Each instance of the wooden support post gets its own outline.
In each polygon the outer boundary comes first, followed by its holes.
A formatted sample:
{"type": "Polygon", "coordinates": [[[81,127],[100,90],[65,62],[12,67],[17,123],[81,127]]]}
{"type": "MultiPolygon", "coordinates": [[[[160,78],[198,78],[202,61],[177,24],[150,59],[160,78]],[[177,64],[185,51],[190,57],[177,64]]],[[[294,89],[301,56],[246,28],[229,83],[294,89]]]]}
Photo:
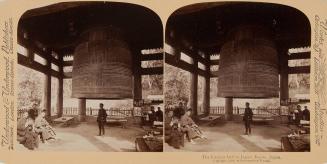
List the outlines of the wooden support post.
{"type": "MultiPolygon", "coordinates": [[[[58,78],[58,88],[57,95],[58,93],[57,98],[57,103],[58,117],[62,117],[63,115],[63,76],[64,78],[63,71],[63,65],[61,64],[59,67],[59,72],[60,76],[58,78]]],[[[61,62],[62,64],[63,62],[63,57],[61,56],[59,57],[61,62]]]]}
{"type": "Polygon", "coordinates": [[[225,118],[228,122],[229,121],[233,120],[233,98],[228,98],[230,97],[226,98],[225,99],[225,118]]]}
{"type": "Polygon", "coordinates": [[[197,70],[198,64],[196,60],[194,60],[194,66],[193,64],[194,68],[192,73],[191,71],[191,83],[190,88],[191,86],[190,91],[191,89],[190,96],[190,107],[191,107],[193,111],[193,115],[195,119],[198,115],[198,109],[197,111],[198,105],[198,75],[197,70]]]}
{"type": "Polygon", "coordinates": [[[134,70],[133,75],[134,73],[134,84],[133,82],[134,86],[133,95],[134,100],[141,100],[142,98],[142,78],[141,69],[142,71],[141,64],[141,57],[139,56],[143,55],[138,51],[135,52],[139,52],[137,56],[135,57],[134,70]]]}
{"type": "MultiPolygon", "coordinates": [[[[206,63],[206,71],[205,69],[206,73],[205,78],[204,93],[203,106],[205,115],[209,115],[210,113],[210,62],[206,63]]],[[[208,61],[210,61],[210,55],[206,55],[207,62],[208,61]]]]}
{"type": "Polygon", "coordinates": [[[35,55],[34,56],[34,51],[30,50],[32,49],[27,49],[27,55],[29,63],[34,63],[35,55]]]}
{"type": "Polygon", "coordinates": [[[142,98],[142,79],[140,74],[136,74],[135,76],[134,74],[134,100],[141,100],[142,98]]]}
{"type": "Polygon", "coordinates": [[[45,76],[46,74],[44,85],[44,109],[47,110],[46,115],[47,118],[50,118],[51,116],[51,61],[47,60],[46,66],[47,70],[45,76]]]}
{"type": "Polygon", "coordinates": [[[78,120],[81,122],[86,121],[86,99],[84,98],[79,98],[78,101],[78,120]]]}
{"type": "Polygon", "coordinates": [[[287,50],[283,50],[285,51],[281,51],[280,63],[280,104],[285,106],[289,98],[289,93],[288,80],[289,82],[288,73],[288,57],[287,50]]]}

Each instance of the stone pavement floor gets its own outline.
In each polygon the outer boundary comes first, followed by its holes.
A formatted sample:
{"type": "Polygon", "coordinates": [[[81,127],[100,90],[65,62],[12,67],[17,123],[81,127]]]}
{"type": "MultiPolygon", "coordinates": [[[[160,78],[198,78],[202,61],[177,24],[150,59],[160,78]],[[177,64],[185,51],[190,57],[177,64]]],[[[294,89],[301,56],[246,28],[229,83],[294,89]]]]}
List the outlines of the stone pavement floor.
{"type": "MultiPolygon", "coordinates": [[[[39,148],[35,151],[75,151],[82,152],[86,151],[95,152],[99,151],[102,152],[131,152],[135,151],[135,138],[144,134],[142,129],[138,127],[132,127],[128,126],[124,129],[119,126],[114,125],[110,125],[105,127],[106,134],[103,136],[98,136],[98,127],[96,123],[80,123],[82,124],[73,125],[68,127],[54,126],[55,130],[57,134],[57,139],[54,141],[50,141],[46,143],[39,143],[39,148]]],[[[28,151],[23,145],[17,143],[15,148],[19,151],[28,151]]]]}
{"type": "Polygon", "coordinates": [[[196,144],[192,144],[185,139],[185,146],[179,149],[174,148],[165,143],[164,151],[195,152],[276,152],[281,151],[281,144],[280,140],[281,136],[289,134],[290,130],[286,125],[271,125],[267,124],[263,125],[252,125],[252,135],[244,135],[244,125],[241,123],[232,122],[228,122],[221,125],[212,126],[199,126],[207,137],[207,139],[195,139],[196,144]]]}

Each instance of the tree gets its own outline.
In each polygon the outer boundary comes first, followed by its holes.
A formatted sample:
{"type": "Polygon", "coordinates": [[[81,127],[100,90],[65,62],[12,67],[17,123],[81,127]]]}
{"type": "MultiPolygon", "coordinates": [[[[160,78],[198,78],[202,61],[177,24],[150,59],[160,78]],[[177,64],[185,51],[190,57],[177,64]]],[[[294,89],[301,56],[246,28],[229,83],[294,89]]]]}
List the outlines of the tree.
{"type": "Polygon", "coordinates": [[[43,92],[44,87],[43,78],[45,78],[43,74],[26,67],[19,65],[18,68],[18,109],[29,108],[34,104],[37,104],[39,107],[42,102],[43,92]]]}
{"type": "MultiPolygon", "coordinates": [[[[142,85],[143,93],[142,97],[146,97],[149,95],[162,95],[163,93],[163,75],[143,75],[142,78],[142,85]]],[[[160,60],[157,60],[153,61],[143,61],[142,63],[142,67],[147,68],[157,67],[161,67],[163,66],[163,62],[160,60]]]]}
{"type": "Polygon", "coordinates": [[[190,90],[190,81],[189,76],[190,78],[190,73],[183,70],[167,64],[165,66],[165,83],[164,81],[165,87],[164,91],[165,99],[165,108],[169,107],[170,106],[177,106],[180,101],[182,101],[186,104],[189,100],[190,90]]]}

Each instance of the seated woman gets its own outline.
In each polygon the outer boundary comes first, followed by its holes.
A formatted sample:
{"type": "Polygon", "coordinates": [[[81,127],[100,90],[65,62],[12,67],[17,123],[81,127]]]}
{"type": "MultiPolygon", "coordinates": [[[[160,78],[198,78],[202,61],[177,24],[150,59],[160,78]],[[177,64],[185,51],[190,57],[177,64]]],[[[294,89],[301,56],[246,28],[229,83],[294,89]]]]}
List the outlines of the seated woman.
{"type": "Polygon", "coordinates": [[[35,131],[41,135],[41,138],[42,142],[52,139],[55,139],[56,134],[53,129],[47,121],[46,122],[45,116],[46,110],[43,110],[40,115],[36,118],[35,123],[35,131]]]}
{"type": "Polygon", "coordinates": [[[189,141],[193,144],[195,143],[193,139],[200,138],[204,139],[206,138],[203,134],[199,128],[195,123],[190,116],[191,116],[192,110],[193,109],[188,109],[186,113],[182,116],[180,121],[181,125],[181,128],[183,132],[185,132],[187,136],[189,141]]]}
{"type": "Polygon", "coordinates": [[[24,145],[24,146],[30,150],[35,150],[33,149],[38,148],[38,143],[39,141],[37,133],[34,132],[34,121],[29,115],[30,112],[24,112],[23,115],[23,117],[18,120],[17,127],[17,139],[19,143],[24,145]]]}
{"type": "Polygon", "coordinates": [[[17,125],[17,141],[22,144],[25,142],[26,138],[25,139],[26,129],[25,124],[26,124],[28,117],[28,113],[29,112],[25,111],[20,119],[18,120],[17,125]]]}
{"type": "Polygon", "coordinates": [[[184,146],[184,140],[183,133],[181,132],[179,120],[176,116],[173,115],[173,111],[169,111],[166,116],[165,119],[165,134],[169,135],[170,136],[166,138],[169,138],[166,142],[171,146],[177,149],[178,149],[182,146],[184,146]]]}

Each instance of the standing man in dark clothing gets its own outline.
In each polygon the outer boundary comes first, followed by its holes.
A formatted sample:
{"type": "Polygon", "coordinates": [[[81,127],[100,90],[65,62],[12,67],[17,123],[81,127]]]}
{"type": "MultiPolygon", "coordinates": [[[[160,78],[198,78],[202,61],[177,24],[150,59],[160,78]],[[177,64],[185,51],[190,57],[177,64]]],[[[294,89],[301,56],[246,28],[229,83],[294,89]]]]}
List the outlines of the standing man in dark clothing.
{"type": "Polygon", "coordinates": [[[100,103],[100,108],[98,112],[97,120],[99,128],[99,136],[104,135],[105,135],[105,131],[104,126],[106,123],[107,114],[104,108],[103,109],[103,105],[104,104],[100,103]]]}
{"type": "Polygon", "coordinates": [[[295,112],[295,117],[296,117],[295,121],[297,126],[300,126],[300,121],[301,121],[303,116],[301,115],[303,114],[301,108],[301,106],[299,105],[297,105],[297,108],[295,112]]]}
{"type": "Polygon", "coordinates": [[[153,126],[153,122],[156,121],[156,115],[155,108],[152,106],[150,107],[151,109],[150,108],[151,112],[149,115],[149,121],[151,126],[153,126]]]}
{"type": "Polygon", "coordinates": [[[251,125],[253,114],[252,109],[248,106],[250,105],[247,101],[246,103],[246,107],[244,113],[243,119],[245,126],[245,134],[247,135],[251,134],[251,125]]]}
{"type": "Polygon", "coordinates": [[[160,107],[156,108],[158,109],[156,113],[156,120],[162,122],[163,122],[163,112],[160,107]]]}
{"type": "Polygon", "coordinates": [[[304,110],[302,111],[303,119],[303,120],[310,121],[310,112],[307,107],[308,106],[304,106],[304,110]]]}

